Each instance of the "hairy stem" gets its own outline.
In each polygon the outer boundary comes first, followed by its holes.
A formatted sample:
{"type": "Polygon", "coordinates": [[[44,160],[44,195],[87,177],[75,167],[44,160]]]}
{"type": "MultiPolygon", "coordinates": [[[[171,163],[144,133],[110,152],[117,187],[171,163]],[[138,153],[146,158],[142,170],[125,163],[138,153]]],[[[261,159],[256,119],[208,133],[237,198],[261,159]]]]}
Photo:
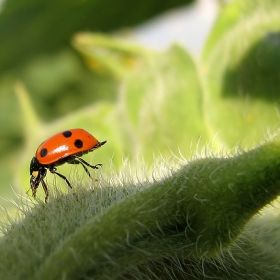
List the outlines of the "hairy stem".
{"type": "Polygon", "coordinates": [[[39,266],[33,279],[60,279],[64,276],[68,279],[75,279],[87,274],[100,279],[119,274],[138,264],[144,263],[150,260],[176,255],[183,257],[191,256],[198,257],[210,257],[217,256],[233,242],[241,232],[250,218],[280,193],[280,145],[275,141],[251,151],[229,158],[209,158],[197,160],[183,167],[167,178],[151,183],[145,190],[129,196],[122,201],[113,205],[102,213],[90,219],[65,240],[39,266]]]}

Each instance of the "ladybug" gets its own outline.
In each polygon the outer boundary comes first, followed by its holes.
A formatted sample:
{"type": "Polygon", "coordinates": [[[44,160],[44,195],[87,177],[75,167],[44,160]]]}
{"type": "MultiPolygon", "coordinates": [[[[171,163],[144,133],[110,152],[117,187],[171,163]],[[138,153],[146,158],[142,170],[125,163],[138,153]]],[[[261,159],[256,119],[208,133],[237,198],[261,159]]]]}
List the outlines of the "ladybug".
{"type": "Polygon", "coordinates": [[[87,153],[91,152],[105,144],[108,141],[99,142],[96,138],[86,131],[82,129],[69,129],[56,134],[49,138],[40,145],[30,163],[30,184],[33,195],[33,197],[36,197],[36,193],[40,183],[42,184],[45,194],[45,202],[47,203],[49,199],[49,194],[47,186],[44,180],[48,170],[52,173],[57,175],[66,181],[67,185],[72,188],[71,184],[65,176],[57,172],[57,168],[55,167],[65,163],[74,164],[81,164],[90,178],[91,176],[86,166],[97,169],[103,165],[101,164],[91,165],[80,157],[87,153]]]}

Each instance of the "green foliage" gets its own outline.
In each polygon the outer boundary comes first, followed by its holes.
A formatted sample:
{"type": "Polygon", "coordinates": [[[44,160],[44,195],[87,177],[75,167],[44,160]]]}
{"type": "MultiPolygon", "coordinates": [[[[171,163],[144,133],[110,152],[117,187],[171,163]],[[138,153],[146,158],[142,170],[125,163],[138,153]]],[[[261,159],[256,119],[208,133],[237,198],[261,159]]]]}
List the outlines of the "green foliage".
{"type": "MultiPolygon", "coordinates": [[[[0,24],[0,116],[1,137],[0,146],[0,153],[3,154],[19,148],[24,143],[22,124],[18,106],[13,93],[14,82],[19,80],[23,81],[27,87],[39,115],[44,120],[51,121],[97,100],[114,100],[116,83],[112,79],[91,74],[70,46],[72,36],[79,31],[112,32],[119,28],[128,28],[167,10],[192,2],[193,0],[160,1],[152,0],[133,2],[125,0],[110,1],[98,0],[81,1],[77,0],[67,1],[50,1],[45,3],[37,0],[20,1],[14,0],[5,0],[1,7],[0,24]]],[[[0,172],[0,178],[4,178],[0,172]]]]}
{"type": "Polygon", "coordinates": [[[269,127],[273,127],[279,122],[279,94],[280,86],[279,79],[280,71],[278,66],[280,62],[279,50],[280,42],[280,19],[278,15],[280,11],[280,1],[258,1],[247,1],[233,1],[223,12],[217,22],[210,36],[204,52],[203,67],[206,79],[205,85],[206,91],[205,105],[212,110],[204,110],[212,130],[216,133],[219,129],[219,137],[231,146],[241,140],[242,146],[248,146],[254,141],[260,141],[260,132],[265,132],[269,127]]]}
{"type": "Polygon", "coordinates": [[[73,193],[59,196],[47,205],[41,202],[32,209],[22,209],[25,219],[9,228],[0,243],[1,254],[0,259],[0,276],[4,279],[75,279],[79,278],[102,279],[140,278],[159,279],[151,274],[154,269],[159,278],[169,275],[171,279],[178,279],[177,274],[183,274],[183,265],[188,275],[197,275],[198,279],[204,279],[214,275],[229,277],[224,279],[254,279],[256,274],[262,279],[279,279],[279,255],[273,247],[260,248],[266,241],[267,236],[263,232],[269,233],[272,221],[274,226],[269,235],[269,242],[279,242],[279,215],[269,217],[269,223],[263,225],[262,218],[256,218],[242,235],[246,224],[261,208],[274,199],[280,192],[279,176],[280,160],[279,136],[254,150],[231,157],[210,158],[198,159],[171,172],[163,178],[137,184],[127,181],[122,184],[109,184],[102,178],[91,188],[79,188],[73,193]],[[208,275],[197,271],[201,267],[200,260],[205,261],[208,275]],[[261,236],[261,242],[252,235],[253,232],[261,236]],[[159,267],[164,267],[164,274],[159,272],[159,267]],[[191,267],[186,266],[188,261],[192,263],[191,267]],[[242,266],[238,265],[239,260],[243,261],[242,266]],[[149,262],[149,269],[144,269],[149,262]],[[260,260],[265,261],[259,265],[260,260]]]}
{"type": "Polygon", "coordinates": [[[118,0],[113,2],[96,0],[86,1],[72,0],[71,2],[67,1],[51,1],[47,3],[35,0],[23,1],[9,0],[4,2],[0,20],[0,40],[2,43],[0,47],[0,71],[16,67],[37,55],[54,52],[66,47],[69,43],[71,37],[74,33],[82,30],[103,31],[111,31],[116,28],[127,27],[136,24],[157,14],[166,10],[191,2],[190,0],[161,1],[159,6],[159,1],[141,1],[133,2],[125,0],[118,0]]]}
{"type": "MultiPolygon", "coordinates": [[[[236,0],[223,9],[206,45],[201,61],[197,62],[181,47],[176,45],[162,53],[153,52],[126,40],[97,33],[77,33],[72,39],[73,50],[65,49],[53,56],[41,57],[22,66],[26,71],[18,72],[28,90],[19,83],[16,88],[21,110],[16,112],[23,124],[26,143],[24,151],[11,160],[11,166],[16,171],[16,181],[21,190],[28,190],[28,167],[37,145],[53,133],[72,127],[82,127],[91,132],[101,141],[109,140],[103,148],[86,156],[88,161],[105,165],[93,175],[99,180],[89,183],[77,167],[61,167],[60,173],[67,175],[75,188],[64,195],[65,190],[57,191],[65,184],[51,174],[47,178],[51,192],[50,203],[46,205],[42,202],[42,190],[38,189],[38,200],[34,204],[23,195],[18,202],[22,215],[17,222],[9,221],[0,240],[0,278],[7,279],[172,279],[261,279],[265,280],[280,279],[279,228],[280,211],[272,207],[263,208],[270,203],[279,208],[275,200],[280,192],[279,178],[280,152],[279,132],[261,145],[252,145],[262,141],[265,131],[274,130],[278,121],[279,69],[279,18],[280,6],[277,1],[246,1],[236,0]],[[44,103],[57,100],[47,120],[57,117],[68,106],[77,109],[51,123],[42,121],[42,116],[50,111],[37,101],[32,92],[35,88],[40,93],[38,100],[45,96],[44,103]],[[77,85],[79,90],[98,94],[82,103],[79,95],[50,95],[51,91],[74,92],[77,85]],[[242,148],[256,146],[252,150],[221,155],[220,148],[231,149],[238,143],[242,148]],[[145,172],[134,163],[139,156],[143,160],[146,170],[155,169],[151,176],[143,177],[145,172]],[[36,83],[34,77],[42,83],[46,75],[52,81],[45,90],[36,83]],[[161,156],[165,161],[164,170],[156,168],[161,156]],[[188,162],[182,157],[194,159],[188,162]],[[131,163],[124,166],[124,160],[131,163]],[[41,65],[46,65],[39,71],[41,65]]],[[[17,121],[18,117],[7,122],[7,126],[17,121]]],[[[3,81],[9,81],[11,76],[7,75],[3,81]]],[[[9,104],[16,106],[14,102],[4,100],[9,104]]]]}

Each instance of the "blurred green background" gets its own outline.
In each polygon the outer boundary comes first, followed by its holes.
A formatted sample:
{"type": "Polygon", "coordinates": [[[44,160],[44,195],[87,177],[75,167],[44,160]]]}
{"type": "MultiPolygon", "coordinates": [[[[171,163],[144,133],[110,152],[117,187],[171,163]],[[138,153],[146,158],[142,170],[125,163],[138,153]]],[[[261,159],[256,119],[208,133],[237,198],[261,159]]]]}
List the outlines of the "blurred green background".
{"type": "MultiPolygon", "coordinates": [[[[1,127],[0,154],[1,204],[6,206],[5,200],[14,197],[13,191],[24,195],[29,188],[29,163],[39,144],[48,137],[62,130],[77,127],[85,128],[100,140],[108,140],[107,144],[99,150],[86,156],[87,160],[94,163],[103,162],[105,172],[112,166],[117,169],[121,167],[124,158],[132,162],[138,157],[142,158],[147,166],[153,166],[161,156],[168,160],[174,155],[189,158],[195,150],[200,151],[208,142],[211,150],[231,149],[238,144],[242,148],[251,147],[264,139],[266,133],[277,129],[279,118],[279,85],[280,5],[278,0],[246,1],[237,0],[225,5],[223,1],[215,1],[220,8],[217,20],[201,53],[195,56],[183,46],[176,44],[160,50],[145,47],[134,40],[133,28],[165,12],[186,7],[194,2],[186,0],[164,1],[149,0],[133,2],[124,0],[110,1],[91,0],[87,1],[62,1],[45,3],[37,0],[19,1],[7,0],[2,3],[0,18],[0,122],[1,127]]],[[[73,179],[83,175],[77,167],[63,167],[59,171],[73,179]]],[[[51,174],[48,178],[48,184],[52,185],[55,180],[51,174]]],[[[196,30],[200,29],[199,22],[194,22],[196,30]]],[[[40,189],[39,198],[43,195],[40,189]]],[[[171,32],[176,33],[176,27],[171,32]]]]}
{"type": "Polygon", "coordinates": [[[106,133],[111,129],[110,121],[107,116],[102,115],[103,110],[110,111],[112,107],[99,109],[93,108],[95,103],[105,102],[113,105],[118,97],[117,92],[119,82],[115,75],[90,69],[72,45],[73,38],[77,32],[98,32],[109,33],[130,28],[164,12],[192,2],[188,0],[162,1],[139,1],[133,2],[125,0],[109,1],[92,0],[88,1],[52,1],[44,2],[36,0],[19,1],[7,0],[2,3],[0,18],[0,134],[0,161],[1,197],[8,198],[12,195],[12,189],[19,193],[28,191],[29,162],[37,147],[44,139],[61,130],[77,126],[86,128],[100,140],[107,139],[109,143],[104,151],[103,159],[110,158],[116,153],[115,157],[121,157],[121,149],[116,147],[114,132],[106,133]],[[26,90],[21,99],[15,93],[15,86],[18,81],[22,83],[26,90]],[[29,107],[24,107],[27,101],[29,107]],[[34,118],[28,118],[32,113],[34,118]],[[103,126],[108,126],[101,132],[103,126]]]}

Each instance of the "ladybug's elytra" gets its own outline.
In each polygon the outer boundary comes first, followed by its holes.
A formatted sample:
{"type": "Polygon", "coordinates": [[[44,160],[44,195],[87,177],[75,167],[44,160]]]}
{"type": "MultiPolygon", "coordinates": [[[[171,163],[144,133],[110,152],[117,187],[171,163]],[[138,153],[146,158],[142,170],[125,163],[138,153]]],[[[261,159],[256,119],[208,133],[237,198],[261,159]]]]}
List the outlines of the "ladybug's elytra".
{"type": "Polygon", "coordinates": [[[70,129],[54,135],[42,143],[38,148],[30,164],[30,184],[34,198],[36,196],[37,188],[41,182],[45,193],[45,201],[47,204],[49,197],[48,189],[44,179],[47,173],[47,168],[52,173],[57,175],[66,181],[67,185],[72,188],[71,184],[65,176],[57,172],[56,171],[56,167],[65,163],[74,164],[81,164],[90,178],[91,176],[86,166],[88,166],[94,169],[98,169],[102,164],[91,165],[80,157],[81,156],[98,148],[105,144],[108,141],[99,142],[96,138],[86,131],[82,129],[70,129]]]}

